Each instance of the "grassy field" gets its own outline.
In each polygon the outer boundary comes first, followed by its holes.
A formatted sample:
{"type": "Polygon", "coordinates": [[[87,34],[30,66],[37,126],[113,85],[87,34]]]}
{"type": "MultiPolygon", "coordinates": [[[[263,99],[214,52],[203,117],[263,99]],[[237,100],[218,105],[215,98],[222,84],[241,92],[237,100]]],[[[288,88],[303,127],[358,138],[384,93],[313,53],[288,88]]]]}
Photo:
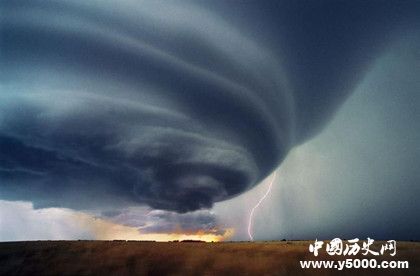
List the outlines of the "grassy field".
{"type": "MultiPolygon", "coordinates": [[[[274,275],[420,275],[420,243],[397,242],[397,255],[393,257],[379,256],[377,260],[398,260],[409,261],[410,269],[346,269],[339,271],[332,269],[302,269],[299,264],[299,260],[342,260],[346,258],[326,255],[325,249],[321,250],[319,256],[315,257],[308,250],[309,242],[304,241],[282,242],[249,242],[215,243],[175,242],[171,243],[110,241],[37,241],[33,242],[12,242],[0,243],[0,275],[122,275],[274,275]]],[[[365,257],[359,253],[356,257],[361,259],[365,257]]]]}

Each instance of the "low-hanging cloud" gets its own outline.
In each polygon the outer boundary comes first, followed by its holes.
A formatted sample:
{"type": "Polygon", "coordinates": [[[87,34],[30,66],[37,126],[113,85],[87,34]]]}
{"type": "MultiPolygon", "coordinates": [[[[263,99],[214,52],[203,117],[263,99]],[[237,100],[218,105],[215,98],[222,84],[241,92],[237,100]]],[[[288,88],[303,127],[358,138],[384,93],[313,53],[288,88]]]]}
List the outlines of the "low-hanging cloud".
{"type": "Polygon", "coordinates": [[[219,236],[225,236],[231,229],[226,228],[218,222],[214,213],[208,210],[200,210],[181,214],[172,211],[156,210],[149,210],[144,208],[132,207],[121,210],[117,210],[103,211],[99,217],[104,218],[120,225],[138,228],[141,233],[148,234],[152,233],[159,234],[165,233],[168,234],[193,234],[202,233],[211,234],[219,236]]]}
{"type": "MultiPolygon", "coordinates": [[[[0,197],[10,200],[31,200],[36,207],[58,206],[83,209],[146,204],[153,208],[183,212],[212,207],[213,203],[233,197],[255,186],[283,160],[290,148],[308,138],[328,120],[330,114],[344,100],[361,71],[359,61],[340,67],[338,76],[320,76],[323,68],[316,67],[323,55],[303,44],[296,51],[301,54],[280,61],[277,52],[243,30],[228,23],[212,9],[207,9],[187,1],[183,2],[91,1],[35,1],[1,1],[0,80],[0,197]],[[296,85],[299,78],[304,85],[296,85]]],[[[341,62],[357,55],[350,46],[332,44],[336,55],[328,56],[327,66],[342,66],[341,62]]],[[[278,33],[284,37],[293,32],[300,36],[302,31],[291,21],[278,33]]],[[[363,35],[351,31],[346,38],[357,42],[363,35]]],[[[403,11],[391,23],[408,14],[403,11]]],[[[342,34],[342,29],[336,29],[331,34],[342,34]]],[[[366,52],[371,53],[375,48],[367,48],[366,52]]],[[[315,18],[309,17],[304,26],[315,18]]],[[[289,49],[284,44],[284,54],[289,49]]],[[[286,37],[297,43],[293,37],[286,37]]]]}

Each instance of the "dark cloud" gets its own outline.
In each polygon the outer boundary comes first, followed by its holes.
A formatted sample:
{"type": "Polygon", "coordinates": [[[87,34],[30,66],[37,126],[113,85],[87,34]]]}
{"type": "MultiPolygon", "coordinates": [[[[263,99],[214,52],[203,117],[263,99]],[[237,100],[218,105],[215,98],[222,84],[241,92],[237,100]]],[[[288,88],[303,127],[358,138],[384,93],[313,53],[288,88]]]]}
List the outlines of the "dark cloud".
{"type": "Polygon", "coordinates": [[[196,233],[201,231],[218,235],[224,235],[226,231],[225,229],[221,228],[216,219],[215,215],[210,212],[204,210],[182,214],[166,211],[156,210],[149,213],[151,223],[145,227],[141,228],[142,232],[143,231],[154,233],[196,233]]]}
{"type": "MultiPolygon", "coordinates": [[[[355,91],[344,104],[329,125],[314,139],[292,150],[278,171],[278,176],[269,200],[265,201],[254,221],[254,232],[257,239],[302,239],[363,238],[370,237],[376,240],[420,240],[420,220],[415,219],[419,207],[420,185],[420,146],[420,129],[418,125],[420,118],[420,62],[420,31],[408,35],[388,48],[383,56],[379,58],[355,91]]],[[[241,226],[241,220],[232,216],[240,217],[241,211],[247,215],[250,209],[238,199],[217,204],[215,210],[219,217],[227,217],[240,229],[245,229],[243,233],[237,232],[236,239],[247,239],[245,219],[241,226]]],[[[248,200],[252,199],[251,194],[245,194],[248,200]]]]}
{"type": "Polygon", "coordinates": [[[178,233],[189,234],[204,233],[218,235],[224,235],[226,231],[218,222],[215,215],[211,212],[207,210],[200,210],[181,214],[176,212],[160,210],[146,210],[143,208],[128,208],[123,210],[106,212],[102,212],[102,217],[115,223],[138,228],[140,232],[144,234],[151,233],[167,233],[165,234],[178,233]]]}
{"type": "Polygon", "coordinates": [[[81,209],[146,204],[154,208],[183,212],[211,207],[214,202],[228,199],[253,187],[281,162],[292,146],[305,140],[320,128],[349,93],[378,49],[393,36],[392,30],[412,20],[417,3],[408,1],[398,5],[392,1],[385,5],[373,1],[368,4],[321,1],[317,4],[298,1],[266,4],[238,5],[250,21],[240,25],[234,17],[225,22],[221,17],[230,12],[235,18],[235,12],[224,4],[177,2],[165,3],[126,1],[115,2],[109,1],[1,1],[0,80],[0,198],[32,200],[36,207],[59,206],[81,209]],[[251,26],[259,17],[264,23],[267,41],[263,42],[251,26]]]}

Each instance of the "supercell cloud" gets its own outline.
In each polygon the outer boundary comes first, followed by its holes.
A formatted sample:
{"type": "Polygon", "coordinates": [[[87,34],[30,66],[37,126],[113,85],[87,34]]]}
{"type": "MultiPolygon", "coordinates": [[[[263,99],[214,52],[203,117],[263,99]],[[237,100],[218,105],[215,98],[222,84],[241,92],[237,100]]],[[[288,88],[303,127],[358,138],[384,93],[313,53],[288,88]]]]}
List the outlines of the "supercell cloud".
{"type": "MultiPolygon", "coordinates": [[[[351,91],[370,61],[387,41],[394,36],[392,26],[400,26],[411,20],[412,1],[399,5],[400,11],[391,5],[379,8],[362,2],[337,6],[325,1],[315,7],[309,3],[304,7],[292,2],[274,7],[264,4],[260,6],[264,18],[258,23],[255,14],[249,12],[245,20],[236,20],[235,7],[178,1],[25,1],[1,1],[0,62],[0,197],[4,199],[33,201],[35,207],[61,206],[76,209],[88,209],[147,205],[153,208],[183,212],[212,207],[213,203],[233,197],[251,188],[278,166],[292,146],[304,141],[319,130],[351,91]],[[255,22],[268,28],[258,35],[252,26],[255,22]],[[324,28],[330,28],[329,32],[318,36],[324,28]],[[358,14],[361,7],[367,14],[358,14]]],[[[258,3],[253,3],[248,10],[258,10],[258,3]]]]}

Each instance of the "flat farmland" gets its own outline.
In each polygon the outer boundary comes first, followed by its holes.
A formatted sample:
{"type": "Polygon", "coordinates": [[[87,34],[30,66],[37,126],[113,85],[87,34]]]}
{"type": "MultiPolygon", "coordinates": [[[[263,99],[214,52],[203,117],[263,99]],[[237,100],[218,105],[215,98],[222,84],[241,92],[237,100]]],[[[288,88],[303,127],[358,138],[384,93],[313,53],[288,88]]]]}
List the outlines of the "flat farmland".
{"type": "MultiPolygon", "coordinates": [[[[382,260],[395,261],[409,261],[409,269],[352,269],[344,268],[343,270],[318,268],[302,269],[298,261],[313,260],[344,260],[349,257],[327,255],[324,248],[320,250],[320,254],[316,257],[307,249],[312,241],[252,242],[227,242],[213,243],[191,242],[151,242],[129,241],[29,241],[27,242],[6,242],[0,243],[0,275],[7,275],[232,275],[380,275],[420,275],[420,242],[397,242],[397,254],[393,257],[386,254],[381,256],[363,255],[359,253],[356,258],[375,258],[379,264],[382,260]]],[[[380,250],[374,247],[372,249],[380,250]]]]}

